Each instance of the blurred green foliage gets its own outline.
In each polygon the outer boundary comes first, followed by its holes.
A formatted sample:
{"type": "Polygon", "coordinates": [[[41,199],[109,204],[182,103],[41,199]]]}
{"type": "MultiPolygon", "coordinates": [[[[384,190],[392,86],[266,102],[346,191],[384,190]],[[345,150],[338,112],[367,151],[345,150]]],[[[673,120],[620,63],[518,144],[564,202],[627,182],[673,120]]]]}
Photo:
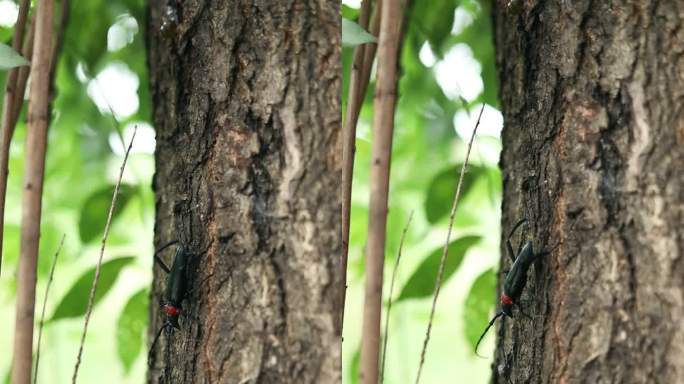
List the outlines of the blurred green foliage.
{"type": "MultiPolygon", "coordinates": [[[[38,383],[70,383],[83,324],[83,318],[113,189],[123,157],[122,138],[127,143],[134,125],[139,125],[138,133],[126,170],[106,249],[79,377],[82,382],[118,383],[144,383],[146,368],[143,356],[148,318],[149,287],[151,280],[154,197],[150,187],[155,165],[152,152],[154,135],[150,123],[150,101],[144,37],[145,0],[89,0],[70,2],[70,17],[56,71],[56,83],[51,122],[48,138],[38,274],[37,303],[41,303],[52,259],[63,233],[67,237],[58,261],[47,307],[48,316],[43,335],[38,383]]],[[[8,322],[0,333],[0,345],[12,346],[17,262],[19,251],[26,107],[11,144],[6,218],[4,232],[2,275],[0,279],[0,316],[8,322]]],[[[7,353],[0,354],[0,377],[4,378],[9,371],[12,353],[8,346],[7,353]]],[[[3,24],[0,28],[0,43],[11,44],[12,27],[3,24]]],[[[4,90],[5,71],[0,71],[0,83],[4,90]]],[[[16,1],[0,0],[5,6],[16,1]]]]}
{"type": "Polygon", "coordinates": [[[465,302],[465,311],[467,319],[465,323],[465,331],[468,341],[472,347],[474,352],[478,340],[489,320],[490,314],[492,307],[492,299],[491,294],[496,288],[496,274],[494,269],[489,269],[479,275],[472,285],[465,302]]]}
{"type": "MultiPolygon", "coordinates": [[[[435,285],[434,280],[438,273],[441,259],[443,255],[443,247],[439,247],[429,254],[416,269],[405,284],[396,302],[408,299],[432,297],[435,285]]],[[[459,267],[467,251],[481,239],[477,236],[464,236],[450,243],[448,247],[448,256],[444,264],[443,278],[446,282],[459,267]]]]}
{"type": "MultiPolygon", "coordinates": [[[[494,111],[498,106],[496,77],[489,2],[474,0],[412,1],[401,53],[401,69],[391,167],[384,296],[387,302],[389,283],[402,232],[411,211],[415,213],[404,244],[390,321],[384,383],[403,384],[415,380],[439,263],[443,250],[455,189],[465,154],[467,137],[461,137],[457,132],[472,132],[476,116],[483,101],[494,111]],[[456,116],[465,112],[470,118],[465,126],[455,126],[456,116]]],[[[430,343],[422,382],[431,383],[462,382],[487,382],[490,375],[490,362],[474,356],[473,347],[494,309],[496,277],[493,271],[499,260],[501,178],[497,163],[500,146],[493,115],[485,113],[471,155],[462,190],[430,343]]],[[[367,233],[371,131],[372,127],[374,78],[372,78],[361,113],[357,133],[351,216],[348,288],[343,341],[344,383],[357,383],[364,283],[364,251],[367,233]]],[[[343,48],[343,106],[346,107],[353,48],[343,48]]],[[[358,9],[343,5],[343,17],[355,21],[358,17],[358,9]]],[[[481,347],[481,353],[492,346],[487,341],[481,347]]]]}
{"type": "MultiPolygon", "coordinates": [[[[87,243],[99,236],[101,238],[103,233],[107,218],[102,212],[108,212],[115,187],[114,185],[108,185],[90,194],[85,201],[81,210],[79,221],[79,232],[82,243],[87,243]]],[[[112,213],[112,220],[117,219],[123,209],[133,195],[133,187],[123,184],[120,187],[116,205],[112,213]]]]}
{"type": "Polygon", "coordinates": [[[119,358],[124,366],[126,373],[130,371],[135,360],[139,355],[143,348],[142,337],[146,331],[147,325],[146,319],[148,314],[149,291],[146,289],[141,289],[129,299],[119,317],[117,324],[117,350],[119,358]]]}
{"type": "Polygon", "coordinates": [[[343,17],[342,22],[342,42],[344,46],[355,46],[360,44],[372,42],[376,42],[377,39],[371,34],[365,30],[358,24],[343,17]]]}
{"type": "MultiPolygon", "coordinates": [[[[86,313],[89,296],[96,271],[95,267],[88,270],[80,276],[57,305],[54,313],[49,321],[51,322],[66,318],[81,317],[86,313]]],[[[131,263],[135,259],[132,257],[124,257],[107,261],[102,264],[96,292],[93,299],[95,305],[100,302],[112,287],[122,268],[131,263]]]]}
{"type": "Polygon", "coordinates": [[[16,67],[28,65],[29,63],[21,54],[15,51],[12,47],[7,45],[3,43],[0,43],[0,70],[5,70],[16,67]]]}

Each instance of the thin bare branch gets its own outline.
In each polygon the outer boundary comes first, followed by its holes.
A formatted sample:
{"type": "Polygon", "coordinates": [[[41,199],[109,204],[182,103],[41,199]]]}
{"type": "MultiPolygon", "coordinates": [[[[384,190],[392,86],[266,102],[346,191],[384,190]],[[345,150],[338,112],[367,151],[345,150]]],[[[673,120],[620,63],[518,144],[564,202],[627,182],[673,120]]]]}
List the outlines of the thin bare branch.
{"type": "Polygon", "coordinates": [[[114,210],[118,196],[125,166],[137,131],[137,126],[136,126],[124,156],[119,175],[116,183],[108,213],[107,219],[101,244],[100,252],[93,281],[89,295],[88,303],[84,322],[84,326],[76,362],[72,379],[72,384],[77,383],[77,377],[82,355],[89,322],[92,311],[93,305],[101,268],[106,242],[109,232],[114,210]]]}
{"type": "Polygon", "coordinates": [[[35,46],[31,62],[31,72],[32,84],[29,95],[28,125],[25,148],[25,162],[20,249],[17,276],[17,289],[16,312],[12,382],[16,384],[27,384],[31,382],[36,278],[36,274],[39,245],[41,214],[41,200],[43,187],[49,116],[49,71],[51,52],[54,5],[53,0],[38,1],[36,17],[35,46]]]}
{"type": "Polygon", "coordinates": [[[485,104],[481,108],[469,142],[467,148],[465,159],[462,166],[456,190],[451,209],[447,234],[443,251],[440,261],[439,269],[436,278],[431,309],[426,334],[424,340],[416,379],[415,383],[418,384],[420,380],[422,371],[424,364],[427,347],[430,337],[435,311],[438,297],[440,292],[442,280],[444,272],[445,263],[448,256],[448,248],[450,241],[451,234],[461,192],[464,176],[466,171],[473,142],[481,119],[485,104]]]}
{"type": "Polygon", "coordinates": [[[384,383],[384,377],[387,347],[389,336],[389,321],[391,312],[393,291],[394,286],[397,275],[402,253],[404,241],[414,213],[412,210],[402,233],[398,250],[398,254],[394,266],[390,286],[390,290],[388,294],[388,303],[383,334],[383,341],[382,358],[380,376],[380,383],[384,383]]]}
{"type": "Polygon", "coordinates": [[[54,80],[60,52],[61,52],[64,34],[69,18],[70,4],[69,0],[61,0],[61,6],[59,18],[60,18],[55,36],[55,40],[51,57],[50,74],[51,83],[54,87],[54,80]]]}
{"type": "MultiPolygon", "coordinates": [[[[361,92],[357,95],[359,98],[359,106],[362,105],[370,80],[370,76],[377,49],[377,44],[366,44],[365,47],[363,63],[361,70],[360,78],[362,82],[360,88],[361,92]]],[[[379,36],[380,22],[381,17],[383,0],[377,0],[372,18],[370,24],[369,32],[373,35],[377,37],[379,36]]]]}
{"type": "MultiPolygon", "coordinates": [[[[24,98],[29,75],[30,67],[25,66],[19,68],[19,72],[18,76],[16,89],[18,90],[14,95],[14,100],[11,102],[13,107],[10,126],[12,130],[10,134],[10,140],[11,138],[19,118],[24,102],[24,98]]],[[[32,17],[29,28],[28,34],[25,40],[22,53],[24,57],[32,57],[33,53],[35,33],[35,17],[32,17]]]]}
{"type": "Polygon", "coordinates": [[[380,326],[381,318],[383,275],[384,264],[390,166],[397,88],[398,68],[398,58],[403,20],[403,10],[400,0],[385,0],[382,9],[378,53],[378,73],[375,91],[373,137],[371,162],[368,237],[366,257],[366,278],[360,368],[362,384],[377,384],[379,375],[380,326]]]}
{"type": "Polygon", "coordinates": [[[40,350],[44,325],[45,312],[50,289],[53,279],[58,257],[63,246],[65,238],[65,234],[63,234],[60,243],[54,256],[51,267],[47,284],[45,290],[42,307],[39,328],[38,338],[36,350],[36,359],[33,378],[33,383],[36,384],[38,375],[40,354],[40,350]]]}
{"type": "MultiPolygon", "coordinates": [[[[342,188],[343,192],[342,207],[342,237],[343,243],[342,260],[340,269],[342,274],[342,285],[340,294],[339,329],[342,329],[346,294],[346,275],[348,259],[350,215],[352,186],[356,132],[356,126],[363,98],[360,94],[365,94],[365,88],[361,88],[363,81],[360,76],[363,63],[365,49],[363,45],[359,45],[355,48],[350,81],[345,124],[343,132],[344,139],[343,148],[342,188]]],[[[363,0],[360,11],[359,24],[362,28],[367,29],[371,8],[371,0],[363,0]]]]}
{"type": "MultiPolygon", "coordinates": [[[[18,88],[18,78],[20,67],[10,70],[7,77],[4,98],[1,130],[2,134],[0,148],[0,228],[4,228],[4,211],[8,174],[9,147],[15,124],[12,123],[12,112],[14,108],[13,104],[16,93],[23,93],[23,88],[18,88]]],[[[19,53],[22,49],[25,26],[30,6],[30,0],[22,0],[19,7],[17,19],[15,26],[15,31],[12,42],[12,48],[19,53]]],[[[2,257],[3,231],[0,231],[0,275],[2,268],[2,257]]]]}

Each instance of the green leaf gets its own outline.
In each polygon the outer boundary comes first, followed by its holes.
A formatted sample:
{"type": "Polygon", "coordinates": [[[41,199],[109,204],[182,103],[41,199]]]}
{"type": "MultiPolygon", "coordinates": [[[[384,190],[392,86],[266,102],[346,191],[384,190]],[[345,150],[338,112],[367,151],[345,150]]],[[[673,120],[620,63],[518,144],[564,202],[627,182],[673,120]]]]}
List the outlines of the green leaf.
{"type": "Polygon", "coordinates": [[[7,42],[11,41],[13,34],[13,28],[11,27],[4,26],[0,26],[0,42],[7,42]]]}
{"type": "MultiPolygon", "coordinates": [[[[433,292],[441,258],[443,253],[443,247],[439,247],[432,252],[423,261],[410,278],[402,290],[397,301],[416,298],[422,298],[431,296],[433,292]]],[[[459,267],[468,249],[478,242],[482,238],[479,236],[465,236],[450,243],[448,247],[448,254],[444,268],[444,274],[442,280],[442,285],[446,283],[449,279],[459,267]]]]}
{"type": "MultiPolygon", "coordinates": [[[[92,193],[86,200],[82,208],[79,220],[79,232],[82,242],[87,243],[96,238],[103,233],[114,189],[114,185],[109,185],[92,193]]],[[[126,185],[121,185],[115,209],[114,209],[112,221],[114,221],[121,212],[135,192],[134,187],[126,185]]]]}
{"type": "Polygon", "coordinates": [[[142,349],[145,330],[147,327],[148,311],[149,291],[146,289],[142,289],[129,298],[117,322],[117,351],[119,359],[123,365],[125,373],[128,374],[140,352],[142,349]]]}
{"type": "Polygon", "coordinates": [[[11,47],[5,44],[0,43],[0,70],[5,70],[10,69],[16,67],[29,65],[28,61],[16,51],[11,47]]]}
{"type": "MultiPolygon", "coordinates": [[[[436,223],[441,219],[449,214],[452,206],[462,165],[458,164],[440,172],[433,178],[429,185],[425,202],[425,209],[427,220],[432,224],[436,223]]],[[[461,199],[465,196],[471,188],[476,180],[483,172],[482,167],[469,165],[464,176],[461,194],[461,199]]]]}
{"type": "Polygon", "coordinates": [[[360,11],[358,8],[353,8],[343,3],[341,9],[342,17],[350,20],[354,20],[358,18],[360,11]]]}
{"type": "Polygon", "coordinates": [[[354,46],[366,43],[375,42],[378,40],[373,35],[369,33],[356,23],[343,17],[342,22],[342,40],[343,46],[354,46]]]}
{"type": "Polygon", "coordinates": [[[485,327],[489,320],[489,315],[496,304],[496,300],[494,293],[496,289],[496,274],[493,269],[489,269],[476,278],[472,286],[465,301],[464,315],[465,319],[465,335],[474,353],[477,342],[485,327]]]}
{"type": "MultiPolygon", "coordinates": [[[[67,318],[79,317],[85,314],[90,291],[95,274],[95,266],[84,272],[81,276],[62,299],[50,320],[51,321],[67,318]]],[[[98,303],[112,287],[122,269],[133,261],[135,257],[123,257],[104,262],[101,267],[100,277],[94,299],[94,306],[98,303]]]]}
{"type": "Polygon", "coordinates": [[[415,34],[420,34],[420,38],[427,39],[436,55],[441,58],[444,51],[443,47],[444,43],[448,38],[454,21],[454,12],[460,1],[452,0],[432,0],[428,2],[415,2],[410,17],[411,23],[416,30],[415,34]]]}
{"type": "Polygon", "coordinates": [[[359,346],[354,354],[350,363],[350,367],[349,371],[351,375],[350,378],[352,383],[358,383],[359,381],[360,365],[360,348],[359,346]]]}
{"type": "Polygon", "coordinates": [[[68,23],[64,36],[64,47],[70,48],[64,50],[68,54],[73,55],[79,59],[84,61],[87,66],[94,69],[99,62],[102,56],[106,53],[107,43],[107,34],[110,26],[115,22],[116,18],[123,10],[118,1],[96,0],[71,2],[70,11],[70,20],[79,21],[68,23]]]}

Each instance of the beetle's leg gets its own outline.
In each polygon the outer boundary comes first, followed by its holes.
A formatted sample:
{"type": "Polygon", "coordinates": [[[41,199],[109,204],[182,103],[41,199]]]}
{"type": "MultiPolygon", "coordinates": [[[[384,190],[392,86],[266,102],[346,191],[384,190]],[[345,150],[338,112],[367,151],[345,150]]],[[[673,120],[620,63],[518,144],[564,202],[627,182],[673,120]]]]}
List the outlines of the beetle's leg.
{"type": "MultiPolygon", "coordinates": [[[[516,230],[520,226],[527,221],[525,217],[515,224],[513,228],[510,232],[507,238],[506,245],[508,254],[512,261],[514,262],[517,254],[514,254],[513,249],[511,242],[511,238],[516,230]]],[[[519,254],[520,250],[518,250],[519,254]]]]}

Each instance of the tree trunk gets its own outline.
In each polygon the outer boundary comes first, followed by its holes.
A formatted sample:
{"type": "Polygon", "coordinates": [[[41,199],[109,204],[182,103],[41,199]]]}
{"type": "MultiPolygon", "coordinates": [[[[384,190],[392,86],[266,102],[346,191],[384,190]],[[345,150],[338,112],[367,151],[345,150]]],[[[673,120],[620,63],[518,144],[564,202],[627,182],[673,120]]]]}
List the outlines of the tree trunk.
{"type": "MultiPolygon", "coordinates": [[[[175,330],[169,339],[163,334],[154,354],[149,381],[175,383],[335,383],[341,381],[341,331],[337,325],[341,280],[337,270],[341,252],[339,180],[341,176],[340,127],[341,41],[340,11],[338,2],[306,0],[282,1],[225,0],[185,1],[155,0],[151,1],[148,33],[150,74],[157,139],[155,188],[156,194],[156,246],[178,238],[192,254],[188,271],[189,292],[182,304],[181,331],[175,330]]],[[[164,321],[156,303],[163,299],[166,275],[156,267],[149,335],[153,335],[164,321]]],[[[162,254],[169,264],[172,252],[162,254]]]]}
{"type": "Polygon", "coordinates": [[[520,301],[531,321],[514,310],[515,320],[506,319],[499,329],[493,379],[494,383],[571,383],[634,382],[682,383],[684,378],[684,241],[681,234],[684,217],[684,12],[684,3],[676,1],[512,1],[505,7],[501,1],[494,11],[501,100],[505,123],[501,163],[504,181],[503,225],[505,234],[519,217],[526,216],[530,221],[525,235],[534,241],[535,251],[552,251],[537,261],[528,276],[528,283],[520,301]]]}

